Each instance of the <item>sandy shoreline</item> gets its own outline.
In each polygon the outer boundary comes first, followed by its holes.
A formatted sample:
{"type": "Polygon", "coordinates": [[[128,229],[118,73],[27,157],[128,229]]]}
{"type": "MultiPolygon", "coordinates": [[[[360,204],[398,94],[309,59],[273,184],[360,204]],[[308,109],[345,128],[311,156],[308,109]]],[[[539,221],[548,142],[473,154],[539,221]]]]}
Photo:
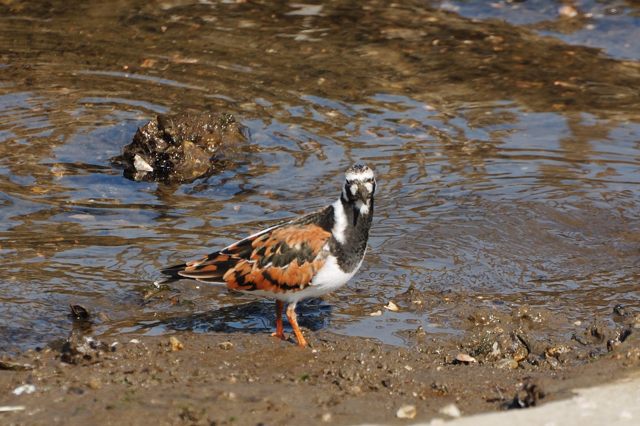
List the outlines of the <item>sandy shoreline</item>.
{"type": "Polygon", "coordinates": [[[8,366],[34,368],[22,371],[0,370],[0,406],[25,407],[17,411],[0,413],[3,424],[187,424],[308,424],[407,423],[397,417],[397,410],[404,405],[416,406],[415,422],[450,417],[440,412],[446,406],[453,403],[463,415],[504,409],[517,396],[522,404],[536,397],[539,404],[568,397],[572,388],[600,384],[639,371],[640,347],[635,339],[629,339],[614,351],[582,363],[565,362],[555,370],[544,364],[521,363],[514,369],[496,362],[461,363],[455,360],[457,348],[441,346],[434,340],[405,349],[381,344],[373,339],[340,336],[326,332],[307,332],[312,348],[302,349],[290,342],[282,342],[263,334],[221,333],[199,334],[184,332],[158,337],[129,335],[88,343],[84,337],[74,337],[70,345],[36,351],[30,350],[11,360],[8,366]],[[21,396],[13,393],[22,386],[21,396]]]}

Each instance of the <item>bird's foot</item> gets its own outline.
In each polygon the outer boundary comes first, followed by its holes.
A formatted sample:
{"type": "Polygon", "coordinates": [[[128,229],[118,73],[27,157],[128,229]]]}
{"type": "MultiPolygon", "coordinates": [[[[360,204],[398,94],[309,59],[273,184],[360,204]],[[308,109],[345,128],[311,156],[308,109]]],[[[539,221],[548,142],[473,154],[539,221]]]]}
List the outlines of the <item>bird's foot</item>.
{"type": "Polygon", "coordinates": [[[284,333],[282,332],[274,332],[270,334],[272,335],[271,336],[275,337],[281,340],[286,340],[286,337],[284,333]]]}
{"type": "Polygon", "coordinates": [[[308,346],[308,343],[301,333],[300,335],[296,335],[296,338],[298,347],[304,348],[308,346]]]}

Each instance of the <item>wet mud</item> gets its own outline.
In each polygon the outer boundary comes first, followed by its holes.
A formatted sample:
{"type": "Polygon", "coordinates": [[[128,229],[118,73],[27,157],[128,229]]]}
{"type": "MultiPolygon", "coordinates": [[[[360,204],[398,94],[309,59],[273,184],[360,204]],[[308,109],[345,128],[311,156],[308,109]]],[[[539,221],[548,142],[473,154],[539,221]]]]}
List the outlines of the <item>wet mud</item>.
{"type": "Polygon", "coordinates": [[[415,422],[494,410],[520,409],[571,396],[571,389],[595,384],[621,377],[640,367],[640,342],[636,339],[624,342],[610,353],[599,344],[567,343],[567,348],[528,343],[508,343],[505,349],[500,333],[487,338],[498,343],[501,354],[487,356],[472,343],[441,341],[417,333],[416,343],[407,348],[392,347],[370,339],[345,337],[325,332],[306,331],[312,347],[301,350],[292,340],[284,342],[264,334],[244,334],[208,333],[204,335],[182,332],[163,337],[127,335],[101,340],[84,336],[75,336],[60,344],[29,351],[0,365],[0,388],[2,405],[20,409],[2,415],[6,424],[84,424],[100,419],[99,424],[108,424],[112,418],[120,424],[273,424],[354,424],[365,423],[406,424],[399,411],[403,407],[412,407],[409,416],[415,422]],[[529,354],[515,355],[507,349],[526,344],[529,354]],[[460,355],[476,347],[476,352],[466,358],[460,355]],[[514,360],[515,366],[501,361],[514,360]],[[18,395],[19,389],[29,389],[18,395]]]}

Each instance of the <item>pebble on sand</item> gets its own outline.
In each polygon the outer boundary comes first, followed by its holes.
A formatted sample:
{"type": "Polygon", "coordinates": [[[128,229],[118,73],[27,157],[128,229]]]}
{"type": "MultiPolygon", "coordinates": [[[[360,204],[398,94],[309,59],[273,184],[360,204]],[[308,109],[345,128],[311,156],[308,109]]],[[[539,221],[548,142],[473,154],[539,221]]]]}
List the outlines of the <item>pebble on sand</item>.
{"type": "Polygon", "coordinates": [[[496,367],[502,369],[516,369],[519,367],[519,363],[515,360],[510,358],[506,358],[497,362],[496,367]]]}
{"type": "Polygon", "coordinates": [[[91,377],[87,383],[87,386],[91,389],[96,390],[101,389],[102,385],[102,384],[99,378],[95,377],[91,377]]]}
{"type": "Polygon", "coordinates": [[[226,341],[219,343],[219,348],[223,350],[230,350],[234,346],[232,342],[226,341]]]}
{"type": "Polygon", "coordinates": [[[171,348],[172,351],[179,351],[183,349],[185,347],[184,346],[176,337],[172,336],[169,339],[169,344],[171,348]]]}
{"type": "Polygon", "coordinates": [[[456,355],[455,360],[462,363],[474,363],[478,361],[473,357],[467,354],[463,353],[460,353],[456,355]]]}

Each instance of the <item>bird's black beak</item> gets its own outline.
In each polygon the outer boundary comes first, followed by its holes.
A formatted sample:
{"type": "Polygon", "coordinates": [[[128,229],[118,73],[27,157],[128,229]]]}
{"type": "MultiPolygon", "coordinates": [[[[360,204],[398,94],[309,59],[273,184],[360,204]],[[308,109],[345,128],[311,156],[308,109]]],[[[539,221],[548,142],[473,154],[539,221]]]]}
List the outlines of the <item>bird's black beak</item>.
{"type": "Polygon", "coordinates": [[[357,194],[359,198],[362,202],[366,204],[369,199],[371,194],[370,193],[367,189],[364,183],[360,184],[358,184],[358,189],[357,194]]]}

